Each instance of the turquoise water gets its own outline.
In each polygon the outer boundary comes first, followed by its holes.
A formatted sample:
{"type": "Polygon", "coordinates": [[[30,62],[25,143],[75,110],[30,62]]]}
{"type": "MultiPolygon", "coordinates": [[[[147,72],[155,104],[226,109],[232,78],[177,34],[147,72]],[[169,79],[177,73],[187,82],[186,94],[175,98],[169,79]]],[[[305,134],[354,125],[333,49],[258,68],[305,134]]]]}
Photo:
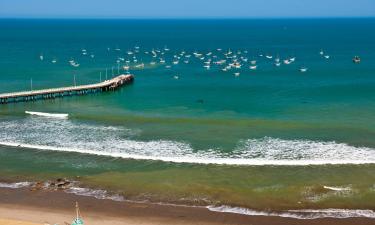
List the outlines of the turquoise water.
{"type": "MultiPolygon", "coordinates": [[[[336,195],[322,203],[308,203],[303,207],[326,207],[374,208],[373,179],[375,156],[375,19],[281,20],[5,20],[0,22],[0,92],[29,90],[31,78],[35,89],[73,85],[74,75],[78,84],[94,83],[104,79],[107,70],[107,78],[123,73],[124,61],[116,62],[120,58],[133,60],[127,51],[135,52],[138,45],[137,63],[130,62],[130,73],[135,74],[135,82],[115,92],[43,101],[4,105],[0,105],[0,160],[5,166],[0,171],[6,177],[21,175],[34,179],[42,177],[84,175],[86,184],[131,192],[134,196],[142,183],[152,180],[153,184],[140,192],[157,194],[164,201],[175,201],[182,196],[199,193],[214,201],[254,207],[263,207],[266,201],[254,190],[267,184],[285,187],[273,192],[266,192],[268,197],[287,192],[296,199],[312,187],[320,193],[322,185],[349,186],[356,190],[350,195],[336,195]],[[204,61],[221,59],[230,50],[234,56],[248,58],[241,68],[223,72],[221,66],[212,65],[209,71],[203,68],[204,61]],[[68,119],[29,116],[25,111],[70,114],[68,119]],[[287,177],[297,168],[303,171],[286,184],[278,179],[280,168],[287,177]],[[263,168],[268,171],[262,178],[253,183],[248,175],[263,168]],[[167,180],[177,197],[165,196],[163,181],[167,180]],[[259,205],[250,204],[251,199],[238,201],[246,195],[260,198],[259,205]],[[74,163],[54,161],[56,156],[61,159],[73,157],[79,158],[74,163]],[[198,187],[181,189],[181,182],[195,182],[198,187]],[[173,56],[185,51],[178,65],[172,65],[173,56]],[[257,60],[258,69],[249,70],[250,60],[257,60]],[[166,58],[166,64],[149,64],[161,57],[166,58]],[[134,179],[134,183],[120,182],[117,176],[134,179]],[[296,56],[295,62],[287,66],[282,60],[296,56]],[[361,64],[354,64],[351,59],[358,54],[362,59],[361,64]],[[345,180],[346,171],[352,171],[354,180],[345,180]],[[194,52],[205,54],[203,61],[194,56],[194,52]],[[79,63],[80,67],[73,67],[68,63],[72,59],[79,63]],[[281,67],[273,65],[276,57],[281,59],[281,67]],[[143,70],[133,67],[142,62],[146,65],[143,70]],[[192,55],[188,64],[183,63],[185,55],[192,55]],[[153,50],[159,51],[155,60],[149,52],[153,50]],[[326,59],[318,53],[322,50],[331,58],[326,59]],[[306,66],[309,70],[303,74],[298,70],[306,66]],[[45,157],[55,150],[53,159],[45,157]],[[229,193],[215,192],[227,188],[229,193]],[[82,55],[82,49],[87,49],[88,55],[82,55]],[[24,158],[38,160],[37,164],[24,158]],[[140,176],[133,175],[132,167],[140,176]],[[267,59],[265,55],[272,55],[273,59],[267,59]],[[308,183],[303,176],[310,176],[308,183]],[[182,174],[187,180],[181,180],[182,174]]],[[[276,197],[272,203],[275,208],[286,205],[284,200],[276,197]]]]}

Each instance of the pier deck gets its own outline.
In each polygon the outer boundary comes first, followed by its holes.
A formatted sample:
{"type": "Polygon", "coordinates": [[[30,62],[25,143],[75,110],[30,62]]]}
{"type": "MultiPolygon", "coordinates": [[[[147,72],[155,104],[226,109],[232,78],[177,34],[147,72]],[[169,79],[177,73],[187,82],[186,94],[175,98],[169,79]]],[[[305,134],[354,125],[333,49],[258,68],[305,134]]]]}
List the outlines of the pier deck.
{"type": "Polygon", "coordinates": [[[114,90],[120,87],[125,84],[130,83],[134,80],[134,75],[120,75],[115,78],[98,83],[85,85],[75,86],[56,88],[46,89],[27,91],[8,93],[0,94],[0,104],[4,104],[18,102],[43,99],[47,99],[66,96],[79,95],[101,91],[105,91],[114,90]]]}

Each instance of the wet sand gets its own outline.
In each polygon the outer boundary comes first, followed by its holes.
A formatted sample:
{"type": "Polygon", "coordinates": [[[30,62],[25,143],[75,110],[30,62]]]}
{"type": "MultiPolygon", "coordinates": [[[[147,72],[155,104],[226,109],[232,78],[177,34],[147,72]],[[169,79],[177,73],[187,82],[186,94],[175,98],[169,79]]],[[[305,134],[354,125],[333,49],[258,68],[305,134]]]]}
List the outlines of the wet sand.
{"type": "Polygon", "coordinates": [[[64,222],[71,222],[75,214],[74,204],[77,200],[80,205],[81,212],[86,224],[95,225],[114,224],[165,225],[185,225],[189,224],[208,225],[219,225],[223,224],[230,225],[234,224],[239,225],[245,224],[250,225],[318,225],[346,225],[353,224],[370,225],[375,225],[375,219],[359,218],[338,219],[330,218],[307,220],[302,220],[287,218],[264,216],[251,216],[227,213],[211,212],[205,208],[163,205],[144,203],[118,202],[110,200],[101,200],[91,197],[79,196],[59,191],[43,191],[45,190],[31,191],[28,189],[16,189],[0,188],[0,216],[0,224],[9,224],[1,222],[12,220],[10,224],[32,225],[32,223],[41,224],[49,223],[52,224],[64,224],[64,222]],[[30,223],[21,223],[23,221],[30,223]]]}

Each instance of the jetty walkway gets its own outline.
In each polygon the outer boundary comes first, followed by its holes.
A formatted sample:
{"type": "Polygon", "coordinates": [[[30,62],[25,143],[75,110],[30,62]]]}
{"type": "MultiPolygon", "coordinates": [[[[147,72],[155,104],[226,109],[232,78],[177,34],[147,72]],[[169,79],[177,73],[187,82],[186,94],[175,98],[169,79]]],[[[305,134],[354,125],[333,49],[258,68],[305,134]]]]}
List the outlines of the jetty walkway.
{"type": "Polygon", "coordinates": [[[126,84],[133,82],[135,76],[131,75],[120,75],[115,78],[98,83],[94,84],[76,86],[56,88],[36,90],[17,92],[0,94],[0,104],[14,103],[19,102],[32,101],[36,100],[49,99],[68,96],[79,95],[84,95],[84,94],[100,92],[114,90],[126,84]]]}

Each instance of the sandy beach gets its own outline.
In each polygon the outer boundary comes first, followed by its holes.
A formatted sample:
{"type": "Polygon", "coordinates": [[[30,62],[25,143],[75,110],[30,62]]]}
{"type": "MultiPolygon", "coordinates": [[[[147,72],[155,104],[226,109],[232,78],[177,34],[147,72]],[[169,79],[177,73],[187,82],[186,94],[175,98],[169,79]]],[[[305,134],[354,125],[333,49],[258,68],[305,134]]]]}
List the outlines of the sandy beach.
{"type": "Polygon", "coordinates": [[[94,225],[113,224],[138,224],[145,225],[172,224],[176,225],[199,224],[206,225],[233,224],[274,225],[306,224],[333,225],[359,224],[364,225],[375,224],[375,219],[357,218],[339,219],[329,218],[309,220],[301,220],[289,218],[262,216],[251,216],[227,213],[212,212],[204,208],[163,205],[143,203],[118,202],[110,200],[101,200],[91,197],[79,196],[59,191],[31,191],[27,188],[23,189],[16,189],[0,188],[0,224],[11,224],[29,225],[38,224],[61,224],[70,223],[74,217],[74,202],[79,201],[82,216],[86,224],[94,225]]]}

